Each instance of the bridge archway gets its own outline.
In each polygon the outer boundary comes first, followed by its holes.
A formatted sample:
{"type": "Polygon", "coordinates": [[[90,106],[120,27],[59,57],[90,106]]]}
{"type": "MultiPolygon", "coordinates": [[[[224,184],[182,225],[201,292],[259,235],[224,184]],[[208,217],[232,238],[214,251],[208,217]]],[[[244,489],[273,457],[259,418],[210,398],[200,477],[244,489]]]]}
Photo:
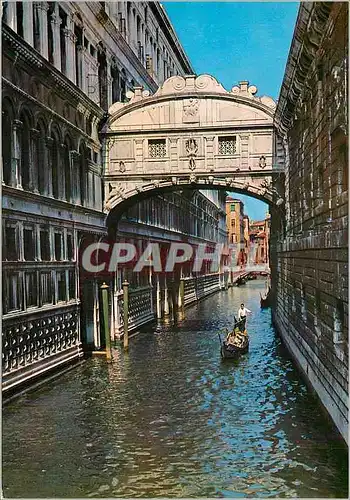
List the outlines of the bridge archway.
{"type": "Polygon", "coordinates": [[[191,76],[174,76],[165,81],[154,95],[137,87],[128,103],[114,103],[109,110],[110,117],[104,128],[105,168],[105,208],[108,227],[115,226],[122,212],[136,202],[153,196],[161,191],[185,189],[222,189],[239,192],[261,199],[271,206],[277,202],[276,191],[273,186],[275,174],[281,174],[281,168],[273,164],[274,152],[274,134],[273,117],[276,104],[269,96],[256,97],[257,88],[245,81],[227,91],[210,75],[191,76]]]}

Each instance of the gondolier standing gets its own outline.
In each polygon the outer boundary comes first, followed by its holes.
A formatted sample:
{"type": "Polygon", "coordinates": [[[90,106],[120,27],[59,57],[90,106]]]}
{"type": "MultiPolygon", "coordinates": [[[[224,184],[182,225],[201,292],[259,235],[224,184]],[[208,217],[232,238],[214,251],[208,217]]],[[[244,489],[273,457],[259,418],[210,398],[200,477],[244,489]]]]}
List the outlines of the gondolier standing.
{"type": "Polygon", "coordinates": [[[247,313],[251,313],[252,311],[245,307],[243,303],[242,303],[238,311],[238,317],[239,327],[242,332],[245,330],[246,320],[247,313]]]}

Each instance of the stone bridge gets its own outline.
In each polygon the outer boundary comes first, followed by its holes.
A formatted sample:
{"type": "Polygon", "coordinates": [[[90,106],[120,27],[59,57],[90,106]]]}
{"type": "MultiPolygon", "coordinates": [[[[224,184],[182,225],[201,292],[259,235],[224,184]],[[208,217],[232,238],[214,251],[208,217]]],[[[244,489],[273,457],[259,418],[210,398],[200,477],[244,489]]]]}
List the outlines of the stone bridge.
{"type": "Polygon", "coordinates": [[[107,223],[109,227],[115,226],[122,212],[138,200],[155,195],[159,190],[192,189],[221,189],[240,192],[253,196],[273,205],[283,202],[275,188],[274,180],[283,172],[282,166],[273,164],[273,158],[278,157],[281,147],[274,133],[273,119],[276,102],[269,96],[256,97],[257,88],[246,81],[241,82],[228,91],[210,75],[191,76],[174,76],[165,81],[154,95],[139,88],[128,94],[129,103],[114,103],[109,110],[109,121],[104,125],[105,183],[105,210],[108,214],[107,223]]]}

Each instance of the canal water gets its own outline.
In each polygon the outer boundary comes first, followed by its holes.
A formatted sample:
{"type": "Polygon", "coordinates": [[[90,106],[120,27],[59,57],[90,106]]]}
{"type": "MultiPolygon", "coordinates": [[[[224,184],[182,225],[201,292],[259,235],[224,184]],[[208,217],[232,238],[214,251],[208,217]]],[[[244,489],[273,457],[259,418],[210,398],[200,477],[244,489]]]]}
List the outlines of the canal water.
{"type": "Polygon", "coordinates": [[[250,281],[244,286],[215,294],[186,311],[186,318],[175,326],[150,327],[132,339],[128,355],[116,349],[113,365],[107,366],[102,359],[90,359],[59,378],[7,404],[3,410],[3,492],[5,497],[259,497],[347,497],[347,454],[344,444],[325,418],[317,401],[310,393],[293,366],[271,324],[270,310],[260,310],[259,295],[264,289],[264,281],[250,281]],[[237,361],[221,362],[217,330],[231,325],[242,300],[252,312],[247,325],[251,340],[249,353],[237,361]]]}

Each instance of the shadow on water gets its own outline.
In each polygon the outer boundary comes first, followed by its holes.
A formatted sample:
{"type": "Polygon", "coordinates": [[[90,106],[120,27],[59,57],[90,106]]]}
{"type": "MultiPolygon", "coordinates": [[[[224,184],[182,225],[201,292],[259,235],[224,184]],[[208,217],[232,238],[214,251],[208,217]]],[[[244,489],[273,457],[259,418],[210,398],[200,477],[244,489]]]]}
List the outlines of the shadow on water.
{"type": "Polygon", "coordinates": [[[236,497],[347,497],[347,451],[342,441],[322,413],[317,399],[310,393],[294,367],[272,326],[270,310],[260,310],[259,295],[265,285],[257,280],[242,287],[217,294],[186,310],[185,317],[175,325],[170,323],[149,327],[132,339],[127,354],[121,349],[114,350],[114,363],[108,367],[102,359],[92,359],[56,380],[10,403],[3,410],[3,481],[5,496],[18,497],[236,497]],[[250,351],[237,360],[222,363],[217,331],[230,326],[242,300],[251,311],[247,326],[250,336],[250,351]]]}

